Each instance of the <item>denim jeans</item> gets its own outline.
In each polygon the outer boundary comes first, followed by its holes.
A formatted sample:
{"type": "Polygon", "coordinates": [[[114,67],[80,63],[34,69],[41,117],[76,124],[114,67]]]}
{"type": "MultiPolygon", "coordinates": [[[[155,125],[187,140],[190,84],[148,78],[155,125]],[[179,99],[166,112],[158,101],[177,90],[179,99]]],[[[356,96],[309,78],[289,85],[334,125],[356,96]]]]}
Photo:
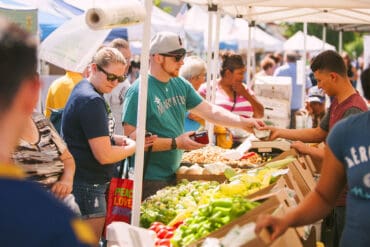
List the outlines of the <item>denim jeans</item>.
{"type": "Polygon", "coordinates": [[[81,213],[83,218],[104,217],[106,214],[106,192],[109,187],[109,183],[103,184],[92,184],[84,182],[78,181],[74,181],[73,192],[75,196],[76,201],[80,208],[81,213]]]}

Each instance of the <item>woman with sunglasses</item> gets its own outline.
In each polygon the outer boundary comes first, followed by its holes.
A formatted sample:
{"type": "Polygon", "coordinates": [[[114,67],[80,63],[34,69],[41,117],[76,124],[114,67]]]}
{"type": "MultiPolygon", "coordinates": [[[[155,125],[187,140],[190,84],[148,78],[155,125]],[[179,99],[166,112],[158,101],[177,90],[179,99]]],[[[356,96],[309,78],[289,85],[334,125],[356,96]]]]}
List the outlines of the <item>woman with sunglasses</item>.
{"type": "Polygon", "coordinates": [[[76,162],[76,169],[73,190],[82,215],[86,220],[94,228],[97,238],[100,238],[103,229],[106,211],[106,201],[105,194],[115,170],[116,164],[134,153],[135,149],[135,142],[132,140],[123,136],[113,134],[115,122],[108,104],[105,101],[103,94],[109,93],[120,83],[124,81],[127,62],[121,53],[115,48],[104,47],[97,51],[89,67],[89,77],[81,81],[73,90],[65,107],[62,119],[62,135],[66,143],[76,162]]]}

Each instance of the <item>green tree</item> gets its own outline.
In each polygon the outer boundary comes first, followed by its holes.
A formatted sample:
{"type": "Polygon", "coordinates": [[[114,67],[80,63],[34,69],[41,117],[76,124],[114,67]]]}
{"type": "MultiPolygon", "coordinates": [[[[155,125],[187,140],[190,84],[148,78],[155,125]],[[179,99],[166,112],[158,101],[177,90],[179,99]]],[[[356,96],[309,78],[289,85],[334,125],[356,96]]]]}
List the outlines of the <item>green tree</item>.
{"type": "MultiPolygon", "coordinates": [[[[343,32],[343,49],[354,56],[357,56],[363,53],[363,38],[361,33],[355,32],[343,32]]],[[[303,23],[284,23],[280,25],[282,25],[285,30],[284,36],[288,38],[290,37],[299,30],[303,31],[303,23]]],[[[339,38],[339,31],[334,30],[327,27],[326,30],[326,42],[330,44],[335,46],[338,52],[339,38]]],[[[310,35],[314,35],[319,38],[322,38],[323,34],[323,28],[325,24],[307,23],[307,33],[310,35]]]]}

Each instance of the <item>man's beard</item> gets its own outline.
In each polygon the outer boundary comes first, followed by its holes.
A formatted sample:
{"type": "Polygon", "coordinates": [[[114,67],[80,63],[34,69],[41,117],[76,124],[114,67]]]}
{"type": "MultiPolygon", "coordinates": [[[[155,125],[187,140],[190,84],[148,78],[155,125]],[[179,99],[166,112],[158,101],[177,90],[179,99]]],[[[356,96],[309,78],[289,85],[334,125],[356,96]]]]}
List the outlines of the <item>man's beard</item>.
{"type": "Polygon", "coordinates": [[[163,64],[164,64],[164,62],[160,64],[163,71],[165,71],[171,78],[174,77],[178,77],[178,73],[179,75],[178,71],[174,70],[176,71],[168,71],[163,64]]]}

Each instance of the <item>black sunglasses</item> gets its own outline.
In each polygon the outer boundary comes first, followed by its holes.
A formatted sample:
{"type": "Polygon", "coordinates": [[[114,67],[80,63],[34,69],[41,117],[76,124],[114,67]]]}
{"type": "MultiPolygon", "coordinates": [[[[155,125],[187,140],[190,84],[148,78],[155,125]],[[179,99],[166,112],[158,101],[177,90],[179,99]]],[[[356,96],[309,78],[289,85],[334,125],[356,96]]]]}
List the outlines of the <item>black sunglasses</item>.
{"type": "Polygon", "coordinates": [[[127,77],[127,75],[120,76],[114,75],[116,74],[109,73],[106,71],[101,67],[97,64],[97,68],[106,75],[108,81],[114,82],[112,81],[118,80],[119,83],[123,82],[127,77]]]}
{"type": "Polygon", "coordinates": [[[176,62],[178,62],[184,59],[185,55],[186,54],[164,54],[160,53],[159,55],[161,55],[167,57],[174,57],[176,62]]]}

